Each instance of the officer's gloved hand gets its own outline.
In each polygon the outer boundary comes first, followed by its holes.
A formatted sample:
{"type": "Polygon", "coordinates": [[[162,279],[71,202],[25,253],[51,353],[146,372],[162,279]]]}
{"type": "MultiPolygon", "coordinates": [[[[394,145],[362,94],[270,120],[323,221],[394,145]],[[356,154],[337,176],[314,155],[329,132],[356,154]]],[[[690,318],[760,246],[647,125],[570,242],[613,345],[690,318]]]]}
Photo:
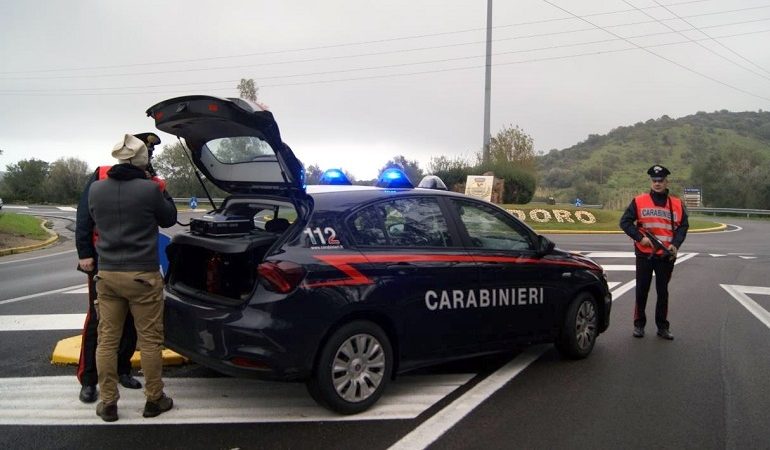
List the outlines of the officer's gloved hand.
{"type": "Polygon", "coordinates": [[[650,240],[647,236],[643,236],[641,240],[639,241],[640,245],[644,246],[645,247],[652,247],[652,243],[650,240]]]}
{"type": "Polygon", "coordinates": [[[671,257],[672,259],[676,258],[678,250],[677,247],[672,244],[668,246],[668,249],[671,254],[671,257]]]}

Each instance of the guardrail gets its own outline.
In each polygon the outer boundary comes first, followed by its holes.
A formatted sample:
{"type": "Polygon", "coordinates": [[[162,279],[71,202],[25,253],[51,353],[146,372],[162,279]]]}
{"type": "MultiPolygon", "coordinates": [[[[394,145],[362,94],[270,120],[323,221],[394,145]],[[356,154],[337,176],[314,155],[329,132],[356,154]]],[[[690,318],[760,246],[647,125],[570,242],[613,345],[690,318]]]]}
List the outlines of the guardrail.
{"type": "Polygon", "coordinates": [[[764,216],[770,216],[770,210],[758,209],[721,208],[692,207],[691,207],[687,211],[695,213],[695,212],[700,213],[714,215],[744,215],[749,218],[751,215],[764,216]]]}

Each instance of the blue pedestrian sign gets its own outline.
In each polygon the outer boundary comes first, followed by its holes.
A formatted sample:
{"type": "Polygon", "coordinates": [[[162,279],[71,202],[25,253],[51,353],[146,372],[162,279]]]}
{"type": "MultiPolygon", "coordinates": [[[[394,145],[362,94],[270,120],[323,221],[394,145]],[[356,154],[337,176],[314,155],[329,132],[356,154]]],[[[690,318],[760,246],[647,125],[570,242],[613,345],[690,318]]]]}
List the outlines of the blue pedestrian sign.
{"type": "Polygon", "coordinates": [[[583,201],[579,198],[576,198],[575,203],[575,207],[581,207],[583,205],[583,201]]]}
{"type": "Polygon", "coordinates": [[[196,196],[193,196],[190,198],[189,205],[191,209],[196,209],[198,204],[198,200],[196,196]]]}

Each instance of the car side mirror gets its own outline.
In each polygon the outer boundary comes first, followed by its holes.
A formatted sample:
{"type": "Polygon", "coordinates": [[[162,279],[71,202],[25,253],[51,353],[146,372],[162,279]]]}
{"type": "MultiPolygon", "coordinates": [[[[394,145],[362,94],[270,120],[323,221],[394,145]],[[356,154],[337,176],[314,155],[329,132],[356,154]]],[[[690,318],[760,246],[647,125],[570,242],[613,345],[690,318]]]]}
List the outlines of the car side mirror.
{"type": "Polygon", "coordinates": [[[538,234],[537,239],[537,251],[538,255],[543,256],[548,254],[552,252],[555,247],[555,243],[546,237],[538,234]]]}

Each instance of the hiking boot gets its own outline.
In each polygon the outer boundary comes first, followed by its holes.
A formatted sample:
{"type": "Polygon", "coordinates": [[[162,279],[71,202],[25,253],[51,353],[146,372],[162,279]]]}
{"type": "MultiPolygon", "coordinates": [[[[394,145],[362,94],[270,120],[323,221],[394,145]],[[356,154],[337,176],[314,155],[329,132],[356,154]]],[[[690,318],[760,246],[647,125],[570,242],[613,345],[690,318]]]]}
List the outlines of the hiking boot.
{"type": "Polygon", "coordinates": [[[634,327],[633,336],[637,338],[641,338],[644,337],[645,331],[644,333],[644,328],[640,327],[634,327]]]}
{"type": "Polygon", "coordinates": [[[167,396],[163,393],[160,398],[154,401],[147,401],[144,408],[143,417],[155,417],[159,415],[164,412],[169,411],[173,406],[173,399],[167,396]]]}
{"type": "Polygon", "coordinates": [[[96,414],[101,417],[103,421],[108,422],[113,422],[118,420],[118,412],[117,403],[106,404],[103,402],[99,402],[96,409],[96,414]]]}

